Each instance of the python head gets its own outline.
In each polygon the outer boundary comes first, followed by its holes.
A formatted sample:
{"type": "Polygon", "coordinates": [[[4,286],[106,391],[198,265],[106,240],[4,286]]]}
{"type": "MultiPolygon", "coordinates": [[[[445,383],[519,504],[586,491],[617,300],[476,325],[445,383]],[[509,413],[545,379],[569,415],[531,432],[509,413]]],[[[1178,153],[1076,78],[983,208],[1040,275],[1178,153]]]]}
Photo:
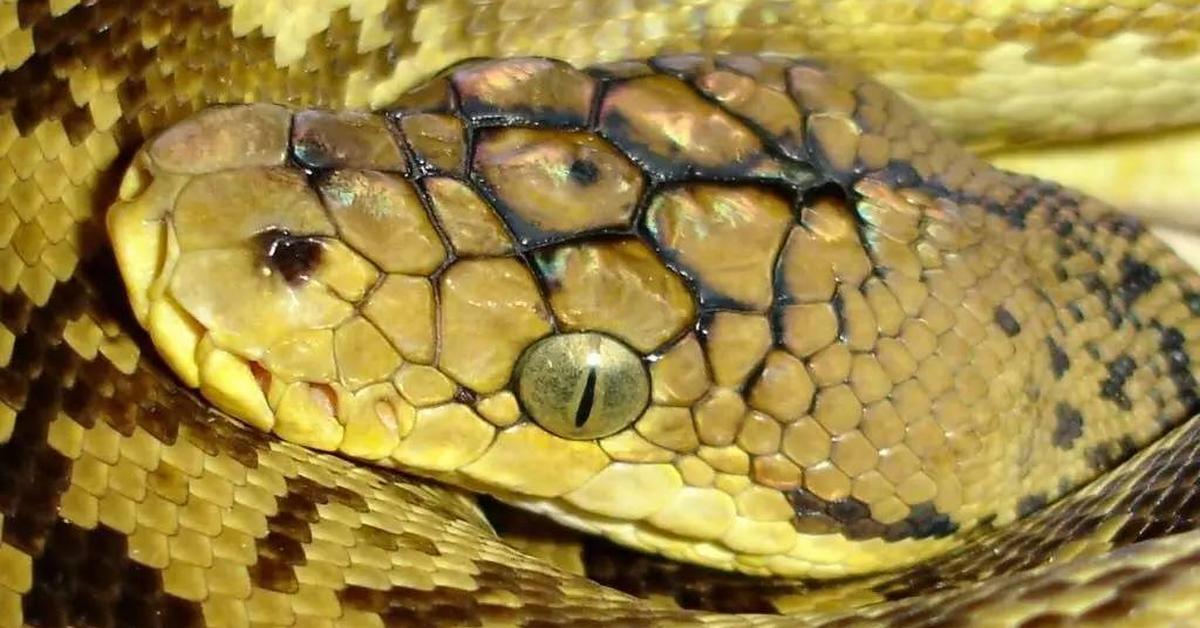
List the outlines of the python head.
{"type": "Polygon", "coordinates": [[[671,57],[581,71],[545,58],[481,61],[453,68],[381,113],[301,110],[263,104],[208,108],[154,138],[135,156],[107,222],[134,313],[173,372],[217,407],[253,427],[294,443],[412,472],[494,496],[627,545],[685,560],[746,573],[831,577],[891,568],[946,550],[980,521],[1014,519],[1034,495],[1054,495],[1094,475],[1080,452],[1104,430],[1076,429],[1068,448],[1053,440],[1064,411],[1082,427],[1104,420],[1075,410],[1073,370],[1031,396],[1029,383],[1055,370],[1054,289],[1039,297],[1029,284],[1045,274],[1012,243],[1049,227],[1033,215],[1021,228],[974,205],[933,198],[918,183],[940,167],[944,181],[974,177],[1003,192],[1009,181],[936,138],[903,103],[872,83],[791,59],[671,57]],[[1047,424],[1003,421],[1009,415],[1047,416],[1047,424]]]}

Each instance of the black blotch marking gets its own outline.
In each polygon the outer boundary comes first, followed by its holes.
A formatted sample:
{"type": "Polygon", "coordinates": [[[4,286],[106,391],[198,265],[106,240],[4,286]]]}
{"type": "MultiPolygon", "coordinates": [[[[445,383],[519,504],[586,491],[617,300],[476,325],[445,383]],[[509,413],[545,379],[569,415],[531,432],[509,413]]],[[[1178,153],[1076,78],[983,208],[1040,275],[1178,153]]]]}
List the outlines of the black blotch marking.
{"type": "Polygon", "coordinates": [[[1134,372],[1137,366],[1136,362],[1130,355],[1124,354],[1116,359],[1110,366],[1110,371],[1115,374],[1121,377],[1126,378],[1134,372]]]}
{"type": "Polygon", "coordinates": [[[1114,213],[1098,221],[1098,223],[1107,227],[1113,233],[1118,236],[1128,240],[1135,240],[1145,232],[1145,228],[1142,222],[1138,219],[1129,215],[1114,213]]]}
{"type": "Polygon", "coordinates": [[[1047,505],[1048,501],[1045,495],[1041,494],[1032,494],[1021,498],[1016,507],[1017,516],[1021,518],[1025,517],[1043,508],[1047,505]]]}
{"type": "Polygon", "coordinates": [[[1200,316],[1200,292],[1194,292],[1188,291],[1184,293],[1184,302],[1188,307],[1191,314],[1196,316],[1200,316]]]}
{"type": "Polygon", "coordinates": [[[903,521],[911,530],[909,537],[918,539],[931,538],[942,538],[954,534],[958,529],[958,525],[952,521],[948,515],[938,512],[931,502],[922,502],[912,506],[909,514],[903,521]]]}
{"type": "Polygon", "coordinates": [[[1172,424],[1180,419],[1189,417],[1197,412],[1197,407],[1200,403],[1200,394],[1196,380],[1191,371],[1190,357],[1186,351],[1186,339],[1179,329],[1173,327],[1159,328],[1160,335],[1160,348],[1167,362],[1169,377],[1175,385],[1177,390],[1177,397],[1184,407],[1183,416],[1169,418],[1168,423],[1172,424]]]}
{"type": "Polygon", "coordinates": [[[310,237],[295,236],[283,230],[271,229],[258,235],[257,239],[263,253],[264,263],[267,267],[279,273],[288,284],[295,285],[307,281],[320,263],[324,249],[321,243],[310,237]]]}
{"type": "Polygon", "coordinates": [[[1068,355],[1054,339],[1047,335],[1046,342],[1050,358],[1051,368],[1057,380],[1061,379],[1066,372],[1070,367],[1070,359],[1068,355]]]}
{"type": "Polygon", "coordinates": [[[1052,438],[1053,446],[1063,450],[1069,450],[1073,447],[1075,442],[1082,434],[1083,418],[1080,412],[1072,406],[1064,402],[1060,402],[1055,406],[1056,423],[1052,438]]]}
{"type": "Polygon", "coordinates": [[[576,159],[571,164],[568,171],[570,179],[577,184],[585,187],[594,184],[599,178],[599,170],[595,163],[587,159],[576,159]]]}
{"type": "Polygon", "coordinates": [[[313,541],[311,526],[320,520],[319,504],[339,503],[359,513],[368,512],[369,506],[362,497],[343,487],[327,487],[306,477],[286,478],[286,493],[278,498],[276,513],[266,519],[268,533],[263,537],[256,539],[257,561],[249,567],[250,580],[258,587],[283,593],[295,593],[300,589],[295,567],[306,564],[304,545],[313,541]]]}
{"type": "Polygon", "coordinates": [[[1120,326],[1125,322],[1124,315],[1119,310],[1110,307],[1110,308],[1106,310],[1106,317],[1111,327],[1116,328],[1120,326]]]}
{"type": "Polygon", "coordinates": [[[1012,313],[1002,306],[996,306],[994,313],[994,319],[997,324],[1008,337],[1014,337],[1020,333],[1021,327],[1019,323],[1012,314],[1012,313]]]}
{"type": "Polygon", "coordinates": [[[898,188],[908,188],[921,186],[924,180],[915,168],[909,163],[905,161],[891,161],[883,170],[875,173],[871,176],[878,178],[886,183],[898,188]]]}
{"type": "Polygon", "coordinates": [[[1020,230],[1025,230],[1027,216],[1036,208],[1041,196],[1036,185],[1033,190],[1028,190],[1008,204],[999,207],[995,210],[1013,227],[1020,230]]]}
{"type": "Polygon", "coordinates": [[[1086,460],[1093,469],[1099,471],[1105,471],[1129,458],[1137,449],[1137,444],[1129,435],[1121,438],[1097,444],[1088,449],[1086,453],[1086,460]]]}
{"type": "Polygon", "coordinates": [[[834,519],[843,523],[848,524],[861,519],[870,519],[870,511],[868,505],[855,498],[851,497],[849,498],[836,501],[829,505],[828,512],[834,519]]]}
{"type": "Polygon", "coordinates": [[[843,532],[846,537],[853,540],[858,540],[875,539],[883,537],[887,530],[885,525],[868,517],[864,519],[859,519],[846,523],[843,532]]]}
{"type": "Polygon", "coordinates": [[[860,540],[879,538],[892,542],[908,539],[940,538],[956,533],[959,527],[948,515],[938,512],[931,502],[924,502],[912,506],[909,515],[903,520],[885,525],[871,518],[869,506],[854,497],[828,502],[804,489],[793,489],[785,494],[791,505],[796,516],[793,520],[799,530],[808,534],[840,533],[851,539],[860,540]],[[813,524],[817,529],[807,529],[806,524],[813,524]]]}
{"type": "Polygon", "coordinates": [[[846,534],[846,524],[837,520],[830,514],[831,503],[802,488],[796,488],[786,492],[785,495],[792,507],[795,515],[791,521],[795,529],[801,533],[817,535],[842,533],[846,534]]]}
{"type": "Polygon", "coordinates": [[[125,536],[103,525],[88,531],[60,519],[50,531],[44,551],[35,556],[32,567],[34,584],[21,601],[25,625],[46,626],[80,625],[93,626],[122,626],[167,625],[178,628],[204,625],[200,604],[179,598],[165,591],[161,573],[128,559],[128,545],[125,536]]]}
{"type": "Polygon", "coordinates": [[[58,509],[62,494],[70,488],[73,461],[50,445],[50,424],[64,414],[84,428],[91,428],[99,416],[120,433],[131,433],[135,426],[130,423],[118,423],[115,418],[126,413],[103,413],[96,405],[100,398],[97,391],[114,380],[110,366],[103,360],[83,363],[78,355],[64,343],[53,343],[49,340],[61,331],[64,321],[82,314],[84,292],[77,279],[58,286],[45,306],[36,307],[20,293],[0,296],[0,323],[15,335],[7,365],[0,373],[0,401],[17,410],[7,437],[0,447],[0,541],[34,558],[47,548],[47,537],[58,519],[58,509]]]}
{"type": "Polygon", "coordinates": [[[1162,278],[1158,271],[1149,265],[1126,255],[1119,264],[1121,275],[1116,291],[1119,297],[1127,304],[1131,304],[1156,286],[1162,278]]]}
{"type": "Polygon", "coordinates": [[[1112,296],[1109,293],[1108,287],[1099,276],[1095,272],[1079,276],[1084,287],[1090,292],[1100,297],[1102,301],[1108,302],[1112,296]]]}
{"type": "Polygon", "coordinates": [[[1100,300],[1105,310],[1105,315],[1112,327],[1119,327],[1124,321],[1123,309],[1114,302],[1113,292],[1107,284],[1094,272],[1080,278],[1086,289],[1100,300]]]}
{"type": "Polygon", "coordinates": [[[1109,377],[1101,382],[1100,396],[1113,402],[1123,410],[1130,410],[1132,405],[1123,388],[1128,378],[1135,371],[1137,364],[1130,355],[1123,355],[1108,364],[1109,377]]]}
{"type": "Polygon", "coordinates": [[[586,423],[592,411],[595,399],[595,393],[597,374],[595,368],[589,368],[587,377],[584,388],[575,416],[575,427],[580,428],[586,423]]]}
{"type": "Polygon", "coordinates": [[[825,514],[828,506],[826,502],[815,495],[804,489],[797,488],[787,492],[785,495],[793,508],[793,512],[799,517],[812,516],[825,514]]]}

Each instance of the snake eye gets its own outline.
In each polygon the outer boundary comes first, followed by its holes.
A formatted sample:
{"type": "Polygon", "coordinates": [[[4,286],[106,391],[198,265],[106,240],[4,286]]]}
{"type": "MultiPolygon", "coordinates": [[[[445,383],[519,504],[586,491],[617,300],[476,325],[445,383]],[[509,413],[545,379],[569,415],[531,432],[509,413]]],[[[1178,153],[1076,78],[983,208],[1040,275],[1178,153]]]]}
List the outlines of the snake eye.
{"type": "Polygon", "coordinates": [[[517,392],[526,412],[543,428],[563,438],[576,439],[594,439],[610,435],[631,424],[648,404],[649,390],[648,376],[638,356],[625,346],[612,338],[597,333],[576,333],[550,336],[539,341],[528,348],[520,360],[517,371],[517,392]]]}

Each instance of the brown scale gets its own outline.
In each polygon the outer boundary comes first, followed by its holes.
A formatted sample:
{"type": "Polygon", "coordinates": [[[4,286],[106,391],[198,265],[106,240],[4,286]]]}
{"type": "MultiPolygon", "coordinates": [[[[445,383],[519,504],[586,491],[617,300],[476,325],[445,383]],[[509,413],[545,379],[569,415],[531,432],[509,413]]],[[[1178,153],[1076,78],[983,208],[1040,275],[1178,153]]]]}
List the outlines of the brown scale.
{"type": "MultiPolygon", "coordinates": [[[[1197,451],[1179,444],[1167,454],[1178,459],[1146,461],[1147,476],[1170,478],[1174,481],[1157,481],[1139,489],[1137,503],[1122,502],[1116,506],[1072,498],[1064,507],[1044,510],[1027,519],[1026,532],[1001,533],[1000,538],[1036,539],[1041,544],[1025,542],[1000,543],[964,556],[959,567],[931,564],[919,589],[931,587],[933,583],[956,579],[973,580],[972,574],[985,573],[990,560],[1004,564],[1006,570],[1022,568],[1021,555],[1027,564],[1035,562],[1048,545],[1065,543],[1083,533],[1081,520],[1096,525],[1106,517],[1133,509],[1139,515],[1121,528],[1113,543],[1120,545],[1163,533],[1161,522],[1179,522],[1180,530],[1194,528],[1195,500],[1191,499],[1195,472],[1188,461],[1196,459],[1197,451]],[[1040,551],[1025,552],[1029,546],[1040,547],[1040,551]],[[1052,530],[1052,540],[1041,543],[1052,530]]],[[[46,91],[20,90],[2,105],[13,113],[21,135],[29,135],[41,120],[62,116],[74,142],[90,135],[94,127],[86,108],[66,110],[60,105],[71,101],[65,80],[51,79],[44,60],[52,47],[72,38],[82,58],[103,56],[101,51],[118,50],[138,38],[137,26],[153,27],[154,21],[134,22],[143,15],[131,3],[101,2],[75,7],[66,18],[52,19],[46,2],[22,2],[16,6],[23,27],[34,23],[34,43],[41,56],[33,58],[15,72],[6,74],[4,83],[20,87],[44,86],[46,91]],[[113,23],[124,18],[132,27],[113,23]]],[[[245,77],[256,74],[257,96],[287,96],[289,82],[296,101],[334,101],[340,78],[321,85],[311,85],[309,76],[289,77],[272,69],[270,43],[255,33],[244,39],[234,39],[226,28],[227,14],[208,3],[162,3],[166,14],[159,21],[205,30],[220,42],[239,45],[234,66],[199,76],[185,64],[178,64],[180,85],[196,79],[208,85],[208,98],[221,99],[216,72],[229,72],[232,86],[252,84],[245,77]],[[308,88],[323,90],[318,95],[308,88]]],[[[239,460],[262,449],[268,438],[229,427],[215,428],[200,416],[193,401],[165,402],[166,411],[144,401],[160,384],[140,383],[111,404],[99,401],[103,395],[93,395],[79,406],[104,421],[119,415],[145,423],[182,425],[177,437],[200,444],[209,452],[240,452],[239,460]]],[[[121,147],[127,149],[143,134],[139,126],[145,124],[145,134],[188,113],[193,105],[171,110],[173,95],[155,86],[160,84],[123,71],[148,63],[148,59],[109,58],[107,72],[123,86],[120,128],[121,147]],[[154,115],[141,115],[148,109],[155,109],[154,115]]],[[[558,586],[562,576],[530,576],[538,585],[519,585],[506,566],[484,570],[484,581],[497,589],[515,591],[527,605],[521,611],[565,621],[573,617],[650,617],[649,608],[634,606],[600,611],[594,599],[568,598],[558,586]]],[[[5,322],[9,330],[19,333],[18,346],[0,384],[0,392],[8,403],[25,404],[27,392],[52,393],[59,382],[49,377],[54,371],[24,370],[18,366],[42,361],[28,361],[45,338],[57,343],[60,331],[57,325],[30,327],[5,322]]],[[[428,621],[463,622],[464,614],[453,607],[467,604],[462,597],[438,590],[432,592],[398,588],[387,591],[370,591],[364,596],[380,598],[382,603],[371,608],[395,608],[396,620],[410,618],[428,621]]],[[[131,598],[145,595],[145,603],[129,625],[154,614],[173,624],[185,625],[196,616],[194,606],[177,613],[179,605],[154,594],[153,582],[160,576],[147,567],[129,589],[131,598]]],[[[59,614],[64,606],[85,609],[95,597],[80,586],[59,587],[62,604],[25,592],[26,622],[51,624],[67,621],[59,614]],[[49,608],[48,615],[35,614],[36,609],[49,608]]],[[[60,519],[40,552],[45,564],[78,564],[79,534],[70,531],[59,533],[60,519]]],[[[13,484],[24,484],[25,477],[0,470],[0,497],[17,505],[19,516],[38,511],[53,519],[55,497],[14,502],[13,484]]],[[[94,548],[102,564],[121,563],[126,551],[104,527],[81,543],[94,548]]],[[[26,434],[37,440],[45,438],[39,428],[52,418],[36,411],[16,415],[14,436],[6,438],[5,445],[14,445],[15,434],[26,434]]],[[[921,598],[905,607],[879,611],[881,615],[898,623],[928,619],[930,599],[921,598]]],[[[13,297],[14,322],[28,318],[31,311],[45,312],[48,306],[36,305],[21,297],[13,297]]],[[[182,26],[160,49],[160,53],[178,57],[185,53],[182,26]]],[[[520,618],[522,612],[485,605],[469,607],[481,616],[520,618]]],[[[77,288],[70,285],[58,288],[55,295],[69,294],[71,301],[86,302],[85,309],[100,307],[91,295],[81,295],[77,288]]],[[[965,610],[943,612],[948,617],[969,612],[970,594],[963,594],[964,605],[955,606],[953,599],[937,601],[944,608],[965,610]]],[[[314,67],[331,67],[341,60],[331,59],[323,51],[311,57],[314,67]]],[[[1109,604],[1095,613],[1097,620],[1120,612],[1122,604],[1109,604]]],[[[114,379],[128,377],[112,370],[106,358],[95,362],[114,379]]],[[[340,31],[357,24],[340,12],[335,19],[340,31]]],[[[176,439],[176,430],[160,429],[155,432],[165,443],[176,439]]],[[[1188,568],[1190,556],[1184,555],[1169,573],[1180,573],[1188,568]]],[[[62,570],[70,582],[85,582],[79,571],[62,570]]],[[[5,510],[5,534],[13,527],[12,511],[5,510]]],[[[88,398],[84,392],[62,393],[66,398],[88,398]]],[[[82,620],[104,623],[97,614],[81,616],[82,620]]],[[[1112,578],[1109,587],[1134,580],[1130,578],[1112,578]]],[[[1136,599],[1136,589],[1131,586],[1123,596],[1136,599]]],[[[311,44],[318,51],[327,43],[323,38],[311,44]]],[[[351,586],[342,590],[346,597],[360,589],[351,586]]],[[[382,48],[372,55],[382,60],[388,52],[382,48]]],[[[338,72],[323,72],[322,77],[341,77],[338,72]]],[[[1131,494],[1129,485],[1113,494],[1131,494]]],[[[45,363],[70,360],[52,356],[45,363]]],[[[168,400],[174,393],[159,391],[168,400]]],[[[163,382],[156,376],[146,382],[163,382]]]]}

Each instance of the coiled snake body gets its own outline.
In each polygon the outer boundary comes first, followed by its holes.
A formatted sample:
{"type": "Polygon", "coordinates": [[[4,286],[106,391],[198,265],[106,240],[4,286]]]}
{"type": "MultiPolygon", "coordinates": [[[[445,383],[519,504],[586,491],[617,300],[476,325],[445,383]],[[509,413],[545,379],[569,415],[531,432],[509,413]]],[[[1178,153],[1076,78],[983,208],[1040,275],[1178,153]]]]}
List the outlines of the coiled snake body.
{"type": "MultiPolygon", "coordinates": [[[[555,53],[551,32],[536,46],[519,37],[564,16],[509,5],[276,4],[22,2],[3,6],[5,191],[0,411],[0,625],[634,623],[788,621],[946,625],[964,621],[1036,625],[1082,620],[1187,621],[1200,585],[1194,480],[1200,467],[1194,368],[1200,277],[1136,222],[1068,189],[994,170],[923,125],[906,102],[854,72],[817,61],[746,54],[612,61],[665,49],[838,52],[867,69],[882,61],[866,41],[832,34],[886,32],[887,20],[961,24],[938,32],[975,56],[943,54],[982,73],[1019,43],[1031,68],[1086,65],[1088,57],[1141,44],[1148,68],[1189,66],[1188,40],[1156,25],[1177,15],[1162,5],[1025,17],[931,6],[915,11],[782,4],[572,8],[562,42],[600,47],[574,57],[609,62],[584,71],[538,57],[468,63],[398,96],[449,61],[479,52],[555,53]],[[497,538],[472,502],[454,489],[290,444],[286,440],[388,464],[488,493],[639,548],[747,575],[660,564],[674,598],[635,598],[523,554],[497,538]],[[157,134],[209,103],[244,101],[328,107],[296,113],[271,105],[218,108],[157,134]],[[133,306],[124,305],[100,224],[107,218],[133,306]],[[240,426],[185,389],[196,385],[212,403],[285,440],[240,426]],[[748,41],[749,34],[799,33],[804,42],[748,41]],[[711,610],[790,612],[793,617],[719,615],[711,610]],[[347,105],[385,107],[387,115],[328,111],[347,105]],[[178,380],[148,353],[156,344],[178,380]]],[[[944,126],[980,141],[1030,133],[964,113],[944,126]]],[[[1052,116],[1043,130],[1069,134],[1145,127],[1137,116],[1071,125],[1052,116]]],[[[907,75],[919,97],[940,93],[927,71],[907,75]]],[[[653,577],[628,588],[655,592],[653,577]]]]}

